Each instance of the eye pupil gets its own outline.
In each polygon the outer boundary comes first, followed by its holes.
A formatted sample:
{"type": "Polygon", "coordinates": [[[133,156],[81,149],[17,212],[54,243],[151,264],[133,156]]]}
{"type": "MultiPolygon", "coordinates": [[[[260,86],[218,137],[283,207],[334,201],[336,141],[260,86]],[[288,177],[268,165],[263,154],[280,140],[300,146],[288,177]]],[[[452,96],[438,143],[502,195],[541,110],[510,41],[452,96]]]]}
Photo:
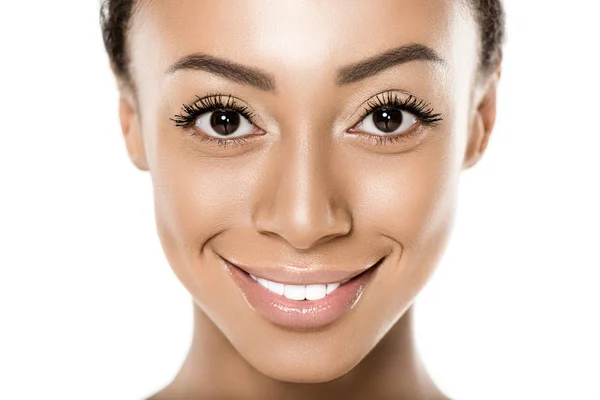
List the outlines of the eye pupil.
{"type": "Polygon", "coordinates": [[[240,117],[238,113],[234,111],[216,111],[212,113],[210,120],[211,127],[218,133],[226,136],[232,134],[239,127],[240,123],[240,117]]]}
{"type": "Polygon", "coordinates": [[[380,130],[384,132],[393,132],[402,124],[403,120],[402,114],[401,110],[391,109],[381,109],[383,110],[378,110],[373,113],[373,122],[376,127],[380,130]]]}

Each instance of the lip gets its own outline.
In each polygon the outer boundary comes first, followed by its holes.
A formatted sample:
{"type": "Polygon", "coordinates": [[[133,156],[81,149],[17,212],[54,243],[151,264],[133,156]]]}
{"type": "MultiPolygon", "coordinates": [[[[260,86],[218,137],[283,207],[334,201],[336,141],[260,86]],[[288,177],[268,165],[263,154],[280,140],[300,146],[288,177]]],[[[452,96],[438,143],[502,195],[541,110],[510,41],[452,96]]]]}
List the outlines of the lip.
{"type": "Polygon", "coordinates": [[[272,267],[246,266],[219,255],[225,262],[255,276],[276,282],[293,285],[326,284],[340,282],[351,279],[366,271],[377,264],[381,259],[362,268],[350,270],[336,269],[329,269],[309,267],[298,267],[290,266],[272,267]]]}
{"type": "MultiPolygon", "coordinates": [[[[387,257],[383,257],[369,268],[357,270],[345,271],[299,271],[295,269],[283,269],[276,271],[271,268],[264,268],[270,273],[261,275],[259,271],[257,276],[282,283],[289,282],[293,284],[330,283],[339,282],[345,279],[350,279],[324,298],[317,300],[292,300],[270,291],[251,278],[248,272],[220,256],[223,261],[229,273],[237,284],[249,306],[261,316],[274,324],[284,328],[301,331],[322,328],[338,320],[355,307],[365,289],[387,257]]],[[[260,269],[252,268],[253,272],[260,269]]]]}

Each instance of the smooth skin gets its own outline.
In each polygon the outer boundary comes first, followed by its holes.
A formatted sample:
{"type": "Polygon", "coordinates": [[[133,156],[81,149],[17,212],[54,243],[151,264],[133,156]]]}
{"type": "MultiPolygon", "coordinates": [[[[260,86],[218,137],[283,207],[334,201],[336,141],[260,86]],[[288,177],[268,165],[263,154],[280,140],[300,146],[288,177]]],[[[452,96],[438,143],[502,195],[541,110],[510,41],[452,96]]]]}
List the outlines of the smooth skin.
{"type": "Polygon", "coordinates": [[[320,1],[242,0],[200,1],[163,0],[142,2],[135,12],[128,38],[134,87],[121,82],[120,120],[129,156],[137,168],[152,173],[157,229],[168,263],[194,300],[194,338],[188,357],[173,382],[150,399],[446,399],[427,374],[416,351],[413,333],[413,302],[436,268],[452,229],[460,172],[476,164],[485,150],[496,116],[496,86],[500,75],[500,65],[485,75],[478,72],[479,37],[476,24],[466,2],[443,0],[336,0],[320,1]],[[220,262],[219,255],[246,265],[276,266],[287,265],[345,269],[355,269],[387,256],[354,308],[335,323],[314,331],[298,332],[273,325],[252,310],[220,262]],[[214,92],[229,94],[256,113],[256,131],[246,143],[224,147],[198,139],[199,135],[216,133],[175,126],[171,118],[180,113],[183,105],[214,92]],[[412,136],[402,141],[380,145],[365,137],[374,132],[349,132],[359,121],[365,102],[390,89],[405,99],[408,93],[426,101],[443,119],[436,127],[417,123],[412,136]],[[416,60],[394,65],[366,78],[344,85],[337,85],[338,70],[394,48],[416,43],[432,48],[444,61],[416,60]],[[198,52],[263,71],[274,79],[273,91],[199,69],[170,69],[178,60],[198,52]]]}

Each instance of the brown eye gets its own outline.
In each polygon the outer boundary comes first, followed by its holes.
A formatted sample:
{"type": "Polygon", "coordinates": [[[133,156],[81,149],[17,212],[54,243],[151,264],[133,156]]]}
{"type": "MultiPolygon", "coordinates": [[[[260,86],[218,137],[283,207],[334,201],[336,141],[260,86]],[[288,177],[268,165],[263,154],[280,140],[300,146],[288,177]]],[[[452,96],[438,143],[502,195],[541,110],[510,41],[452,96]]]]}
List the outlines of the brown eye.
{"type": "Polygon", "coordinates": [[[195,126],[204,133],[209,136],[219,138],[244,136],[252,133],[254,129],[254,125],[250,122],[238,112],[230,110],[217,110],[211,112],[205,113],[197,117],[195,121],[195,126]]]}
{"type": "Polygon", "coordinates": [[[373,113],[372,117],[374,125],[378,129],[383,132],[390,133],[394,131],[402,124],[403,118],[401,110],[387,109],[388,110],[382,109],[384,110],[378,110],[373,113]]]}
{"type": "Polygon", "coordinates": [[[210,125],[213,130],[221,135],[227,136],[232,134],[239,128],[240,124],[240,117],[238,113],[233,111],[216,111],[211,114],[210,120],[210,125]]]}
{"type": "Polygon", "coordinates": [[[413,115],[403,110],[391,108],[382,108],[372,112],[363,119],[357,128],[360,128],[365,131],[376,135],[387,134],[393,134],[400,133],[409,129],[418,122],[417,118],[413,115]]]}

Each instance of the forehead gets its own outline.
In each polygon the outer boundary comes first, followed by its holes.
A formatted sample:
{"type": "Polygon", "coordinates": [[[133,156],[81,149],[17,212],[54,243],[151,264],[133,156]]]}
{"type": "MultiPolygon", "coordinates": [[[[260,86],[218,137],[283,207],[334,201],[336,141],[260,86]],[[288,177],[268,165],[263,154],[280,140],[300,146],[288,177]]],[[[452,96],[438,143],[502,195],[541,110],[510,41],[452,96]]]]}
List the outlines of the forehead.
{"type": "MultiPolygon", "coordinates": [[[[279,65],[298,70],[316,69],[323,71],[408,43],[422,43],[435,49],[446,59],[452,58],[453,38],[468,31],[474,35],[473,23],[462,1],[454,0],[288,0],[222,0],[218,1],[180,0],[161,0],[142,3],[136,13],[131,33],[134,42],[141,38],[161,54],[157,61],[166,69],[171,61],[184,55],[200,51],[246,64],[260,65],[268,63],[275,67],[279,65]]],[[[135,44],[132,49],[141,49],[135,44]]]]}

